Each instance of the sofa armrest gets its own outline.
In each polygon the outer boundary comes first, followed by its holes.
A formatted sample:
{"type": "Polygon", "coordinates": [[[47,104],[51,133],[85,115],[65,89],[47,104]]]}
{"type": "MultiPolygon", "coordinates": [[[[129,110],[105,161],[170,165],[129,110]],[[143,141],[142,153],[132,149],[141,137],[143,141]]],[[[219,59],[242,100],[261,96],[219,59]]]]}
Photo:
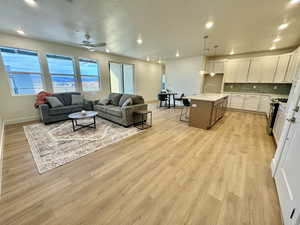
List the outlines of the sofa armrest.
{"type": "Polygon", "coordinates": [[[83,108],[86,110],[94,110],[94,105],[93,101],[87,100],[84,99],[83,108]]]}
{"type": "Polygon", "coordinates": [[[39,104],[39,109],[41,120],[41,122],[42,120],[45,124],[48,118],[49,105],[47,104],[41,104],[40,106],[39,104]]]}
{"type": "Polygon", "coordinates": [[[136,104],[138,105],[134,105],[123,107],[121,108],[122,112],[122,118],[127,121],[128,124],[131,124],[137,122],[137,118],[134,115],[134,111],[141,110],[147,110],[148,106],[147,104],[136,104]]]}

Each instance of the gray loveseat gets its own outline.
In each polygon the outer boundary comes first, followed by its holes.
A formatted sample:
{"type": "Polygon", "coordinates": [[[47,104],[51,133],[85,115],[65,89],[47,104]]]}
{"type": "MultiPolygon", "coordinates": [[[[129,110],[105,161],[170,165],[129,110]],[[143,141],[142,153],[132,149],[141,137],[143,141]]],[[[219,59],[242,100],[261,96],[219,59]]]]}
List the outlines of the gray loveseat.
{"type": "Polygon", "coordinates": [[[94,106],[94,110],[98,112],[98,116],[102,118],[106,119],[119,124],[126,127],[130,126],[137,122],[138,122],[136,115],[135,116],[133,112],[137,110],[147,110],[147,104],[144,103],[144,100],[142,96],[126,94],[112,93],[110,93],[108,97],[109,103],[110,104],[104,105],[100,104],[99,101],[95,101],[94,106]],[[128,98],[132,98],[132,105],[126,106],[122,106],[123,104],[128,98]]]}
{"type": "Polygon", "coordinates": [[[69,119],[68,115],[75,112],[79,112],[82,110],[93,110],[93,102],[91,101],[84,100],[83,104],[72,105],[72,95],[81,95],[81,93],[77,92],[69,92],[65,93],[57,93],[52,96],[56,97],[62,102],[64,106],[53,108],[48,104],[43,104],[39,105],[39,108],[41,120],[44,124],[47,124],[55,122],[69,119]]]}

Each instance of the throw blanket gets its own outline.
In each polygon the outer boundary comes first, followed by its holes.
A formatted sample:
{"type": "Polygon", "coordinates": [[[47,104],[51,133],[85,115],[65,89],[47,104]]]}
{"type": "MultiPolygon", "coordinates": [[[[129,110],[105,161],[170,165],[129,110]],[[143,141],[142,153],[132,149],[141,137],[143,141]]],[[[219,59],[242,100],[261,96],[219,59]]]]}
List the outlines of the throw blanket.
{"type": "Polygon", "coordinates": [[[38,105],[45,104],[47,101],[46,97],[48,96],[52,96],[52,93],[47,92],[43,91],[39,92],[41,93],[38,93],[35,104],[34,105],[35,108],[37,108],[40,106],[38,105]]]}

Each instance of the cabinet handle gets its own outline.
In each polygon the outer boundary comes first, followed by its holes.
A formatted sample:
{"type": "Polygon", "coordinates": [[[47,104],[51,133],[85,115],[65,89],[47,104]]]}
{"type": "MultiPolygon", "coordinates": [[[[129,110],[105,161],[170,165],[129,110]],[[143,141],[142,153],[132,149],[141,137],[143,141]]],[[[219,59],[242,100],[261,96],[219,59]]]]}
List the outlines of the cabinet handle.
{"type": "Polygon", "coordinates": [[[296,118],[294,117],[291,118],[286,120],[292,123],[295,123],[296,122],[296,118]]]}
{"type": "Polygon", "coordinates": [[[292,211],[291,216],[290,214],[290,219],[294,219],[293,218],[295,211],[295,207],[292,211]]]}

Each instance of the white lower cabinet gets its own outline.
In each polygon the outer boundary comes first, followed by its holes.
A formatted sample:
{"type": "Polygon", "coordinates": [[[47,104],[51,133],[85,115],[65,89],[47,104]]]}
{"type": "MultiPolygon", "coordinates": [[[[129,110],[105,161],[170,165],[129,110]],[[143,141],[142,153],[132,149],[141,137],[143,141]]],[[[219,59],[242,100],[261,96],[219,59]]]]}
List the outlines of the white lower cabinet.
{"type": "Polygon", "coordinates": [[[229,102],[228,107],[231,108],[236,109],[240,109],[250,111],[262,112],[268,114],[270,109],[270,101],[272,97],[272,95],[264,94],[243,94],[231,93],[229,97],[229,102]]]}
{"type": "Polygon", "coordinates": [[[286,103],[281,103],[278,109],[278,110],[276,118],[274,125],[273,131],[274,137],[276,141],[277,144],[279,140],[281,135],[284,123],[286,119],[286,103]]]}
{"type": "Polygon", "coordinates": [[[244,100],[244,104],[243,109],[245,110],[254,111],[258,111],[259,104],[260,100],[260,96],[258,95],[245,95],[244,100]]]}
{"type": "Polygon", "coordinates": [[[258,110],[259,112],[263,112],[267,114],[268,114],[270,110],[270,106],[271,96],[269,95],[261,95],[260,98],[259,107],[258,105],[258,110]]]}
{"type": "Polygon", "coordinates": [[[244,95],[240,94],[231,94],[230,99],[230,108],[239,109],[243,109],[244,101],[244,95]]]}

